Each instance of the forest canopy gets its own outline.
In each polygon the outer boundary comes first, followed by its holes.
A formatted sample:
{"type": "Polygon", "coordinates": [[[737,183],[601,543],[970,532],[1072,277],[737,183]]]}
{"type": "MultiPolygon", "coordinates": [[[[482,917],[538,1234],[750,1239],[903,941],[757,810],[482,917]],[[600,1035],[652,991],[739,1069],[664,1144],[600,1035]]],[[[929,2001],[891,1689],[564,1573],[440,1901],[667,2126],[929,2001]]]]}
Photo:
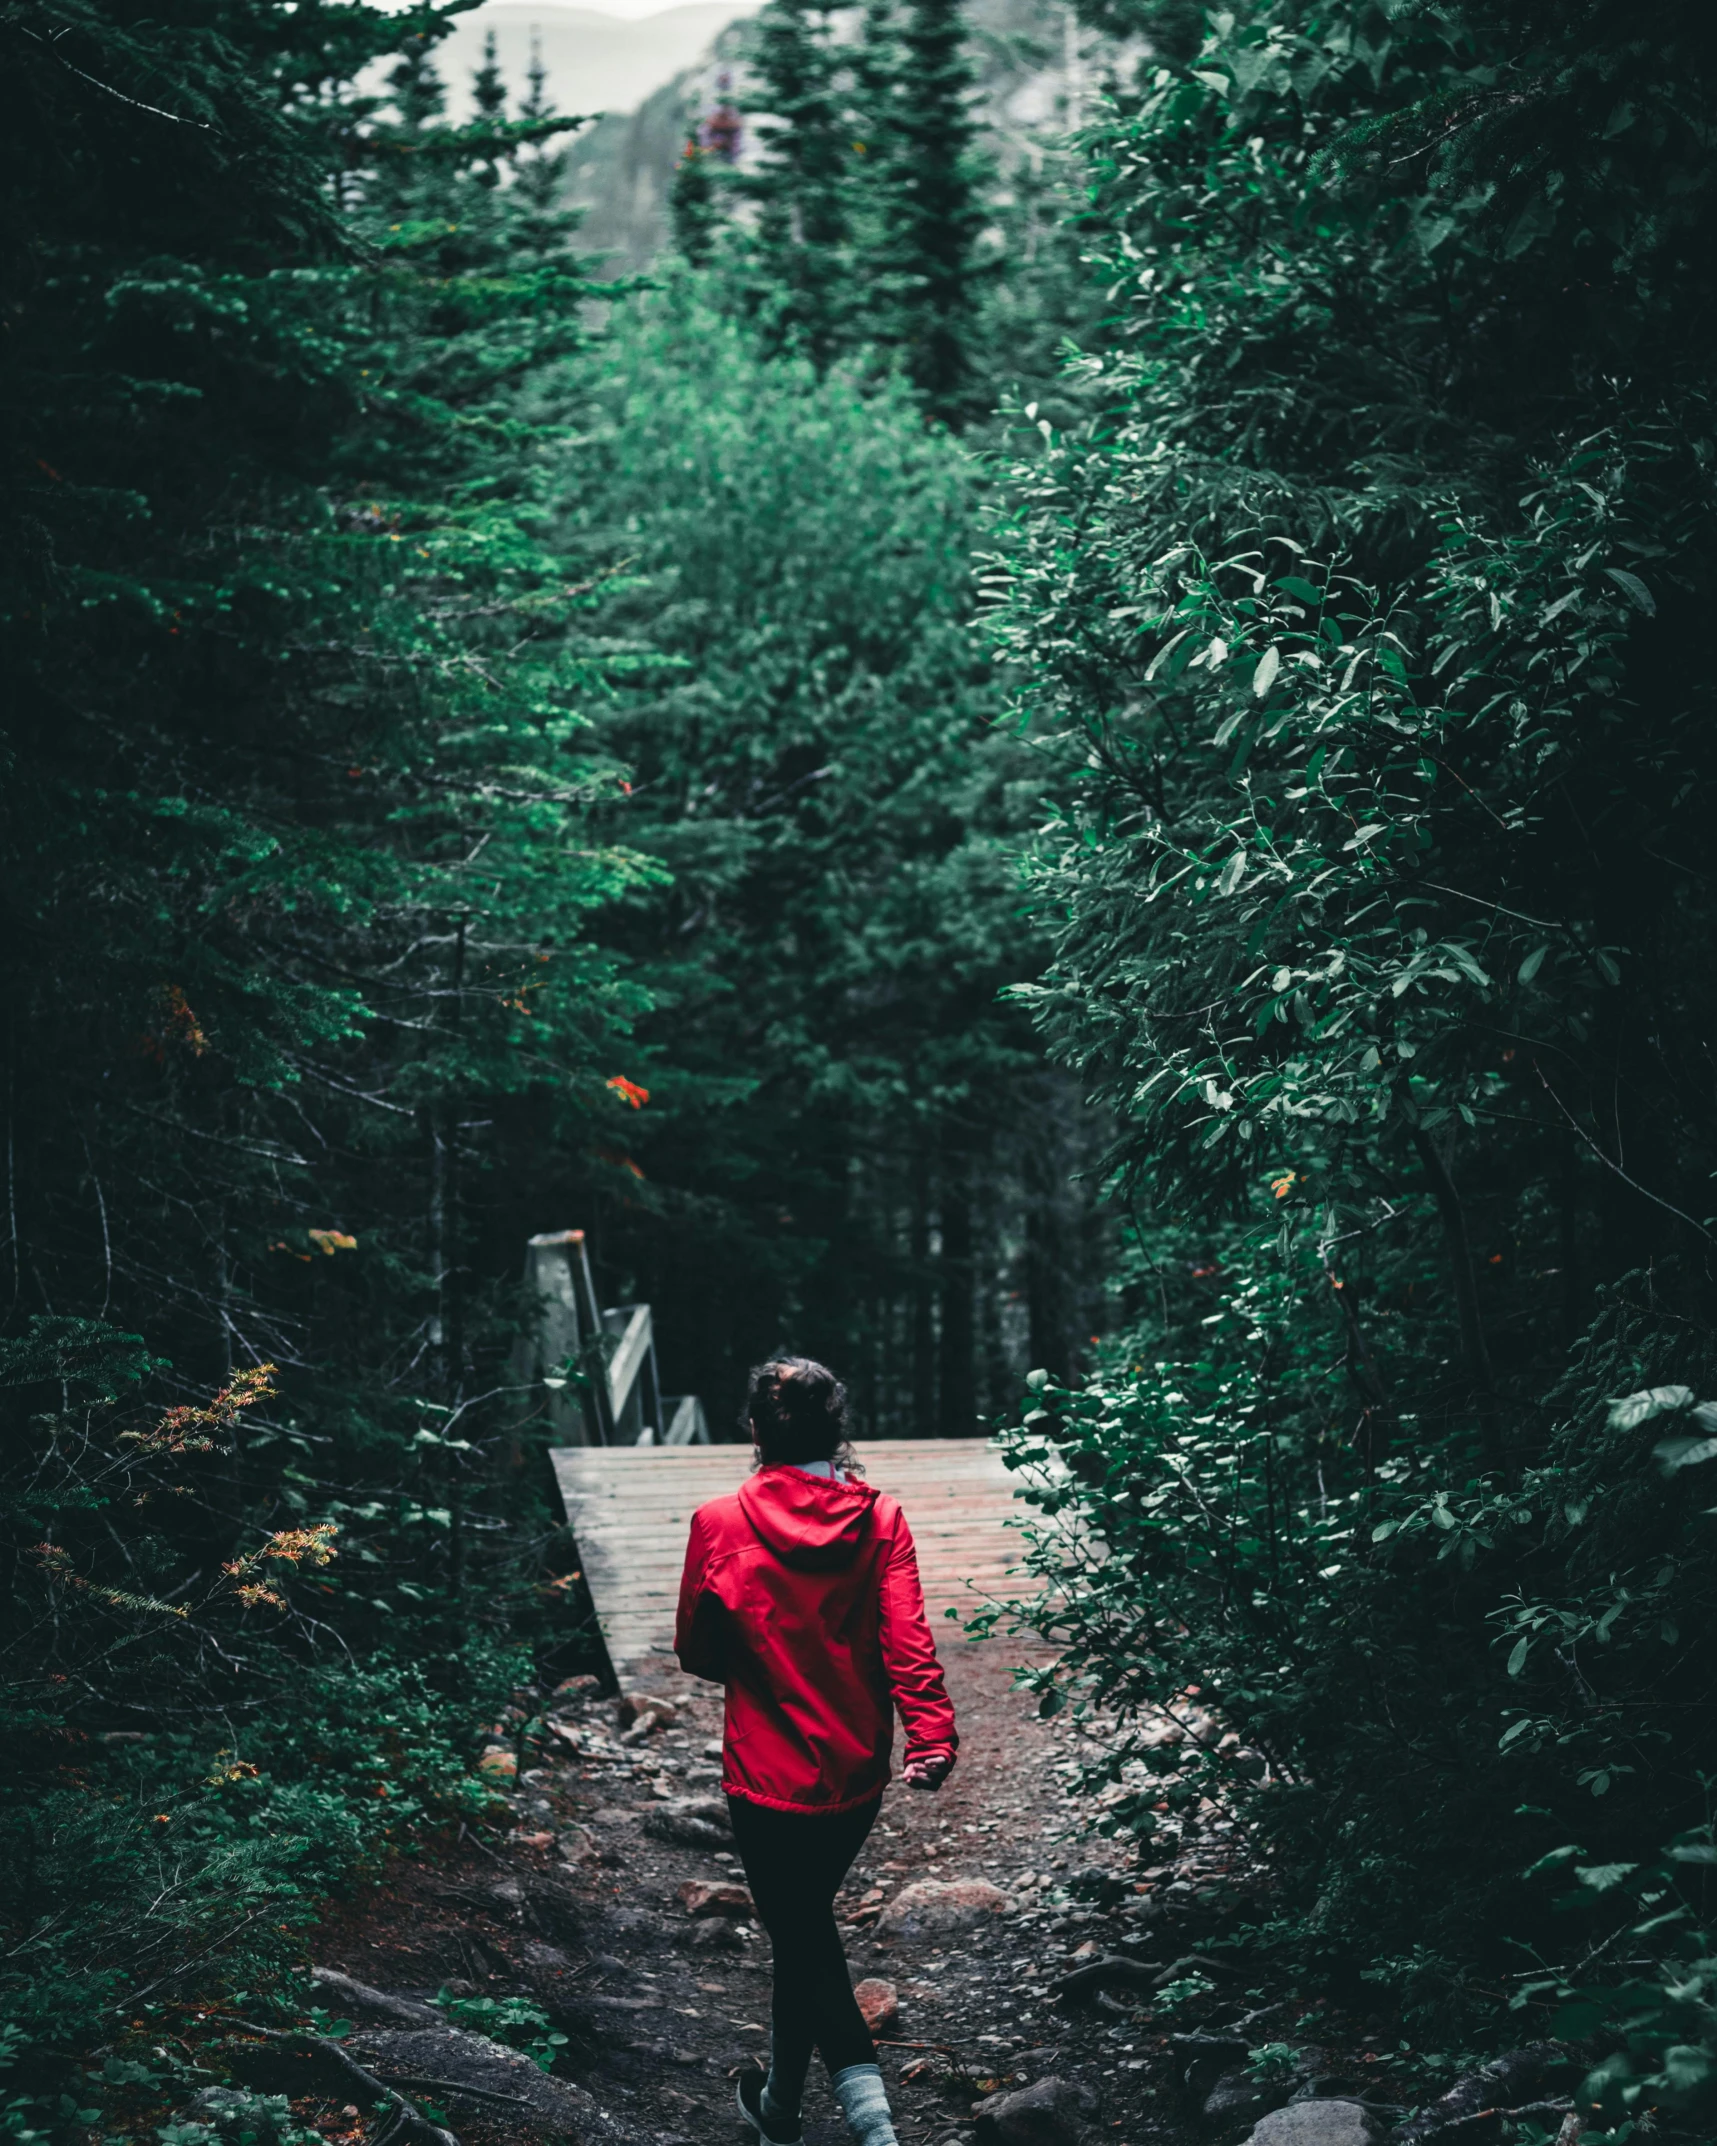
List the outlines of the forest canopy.
{"type": "Polygon", "coordinates": [[[1233,1945],[1285,1986],[1378,2002],[1407,2035],[1481,2051],[1548,2036],[1581,2050],[1591,2138],[1704,2135],[1717,2090],[1710,1666],[1717,1616],[1708,1464],[1717,1454],[1710,619],[1717,22],[1693,1],[1090,0],[1102,101],[1022,154],[986,122],[971,26],[954,0],[767,1],[749,51],[745,152],[689,110],[671,253],[628,281],[582,251],[545,75],[517,100],[489,58],[457,123],[436,54],[456,7],[329,0],[9,0],[1,6],[5,277],[5,1318],[8,1764],[0,1788],[0,2044],[17,2064],[12,2134],[93,2137],[78,2069],[137,2005],[237,1990],[291,2018],[319,1906],[440,1825],[483,1820],[479,1725],[601,1658],[547,1471],[543,1391],[518,1373],[526,1239],[583,1227],[607,1298],[653,1305],[667,1373],[729,1434],[747,1363],[788,1344],[843,1368],[866,1436],[1001,1436],[1011,1461],[1059,1463],[1026,1528],[1045,1591],[988,1615],[1041,1641],[1031,1687],[1109,1735],[1087,1816],[1147,1859],[1221,1798],[1266,1873],[1233,1945]],[[1162,1777],[1142,1731],[1193,1687],[1226,1730],[1162,1777]]]}

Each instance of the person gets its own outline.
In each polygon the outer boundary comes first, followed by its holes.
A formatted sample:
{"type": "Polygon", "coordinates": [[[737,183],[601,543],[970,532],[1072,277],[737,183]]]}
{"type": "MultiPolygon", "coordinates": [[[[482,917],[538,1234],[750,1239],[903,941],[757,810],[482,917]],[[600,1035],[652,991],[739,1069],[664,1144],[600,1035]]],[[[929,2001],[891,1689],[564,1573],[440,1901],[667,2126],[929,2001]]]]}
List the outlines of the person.
{"type": "Polygon", "coordinates": [[[828,1368],[799,1356],[778,1356],[751,1371],[745,1417],[755,1448],[755,1469],[737,1493],[703,1505],[693,1514],[676,1623],[676,1655],[688,1674],[725,1685],[723,1783],[740,1860],[775,1959],[768,2075],[746,2072],[738,2082],[739,2115],[761,2146],[801,2146],[801,2100],[814,2048],[821,2053],[848,2127],[862,2146],[895,2146],[892,2116],[871,2036],[854,1995],[834,1915],[834,1897],[875,1822],[888,1779],[895,1709],[905,1725],[904,1780],[915,1789],[936,1790],[953,1767],[959,1738],[926,1617],[913,1540],[900,1504],[867,1484],[846,1436],[846,1390],[828,1368]]]}

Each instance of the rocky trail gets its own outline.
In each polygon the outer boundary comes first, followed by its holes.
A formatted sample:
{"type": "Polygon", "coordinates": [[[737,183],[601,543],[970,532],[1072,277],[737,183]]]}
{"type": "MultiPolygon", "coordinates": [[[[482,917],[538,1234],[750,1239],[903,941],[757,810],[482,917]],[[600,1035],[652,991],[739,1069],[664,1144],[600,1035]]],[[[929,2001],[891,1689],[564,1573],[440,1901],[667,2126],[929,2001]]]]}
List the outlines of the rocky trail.
{"type": "MultiPolygon", "coordinates": [[[[907,2146],[1189,2146],[1194,2139],[1230,2146],[1363,2146],[1407,2114],[1384,2041],[1310,2007],[1272,2003],[1219,1942],[1233,1915],[1242,1848],[1232,1821],[1211,1805],[1185,1819],[1175,1859],[1139,1872],[1110,1843],[1085,1836],[1065,1783],[1082,1758],[1075,1726],[1041,1719],[1011,1683],[1005,1642],[943,1647],[964,1736],[960,1767],[937,1796],[894,1788],[844,1895],[847,1944],[907,2146]],[[1274,2057],[1249,2068],[1247,2053],[1267,2044],[1274,2057]]],[[[735,2074],[767,2059],[769,1944],[752,1922],[719,1791],[720,1693],[664,1670],[616,1701],[585,1678],[551,1696],[520,1692],[484,1763],[517,1818],[509,1837],[465,1835],[448,1855],[399,1863],[388,1886],[321,1929],[319,1977],[328,2021],[352,2023],[341,2051],[413,2106],[398,2126],[427,2140],[444,2124],[467,2146],[565,2138],[674,2146],[741,2138],[731,2110],[735,2074]],[[521,2002],[549,2021],[548,2071],[496,2040],[521,2002]]],[[[809,2146],[838,2146],[841,2122],[815,2066],[805,2113],[809,2146]]],[[[290,2084],[259,2050],[253,2083],[290,2084]]]]}

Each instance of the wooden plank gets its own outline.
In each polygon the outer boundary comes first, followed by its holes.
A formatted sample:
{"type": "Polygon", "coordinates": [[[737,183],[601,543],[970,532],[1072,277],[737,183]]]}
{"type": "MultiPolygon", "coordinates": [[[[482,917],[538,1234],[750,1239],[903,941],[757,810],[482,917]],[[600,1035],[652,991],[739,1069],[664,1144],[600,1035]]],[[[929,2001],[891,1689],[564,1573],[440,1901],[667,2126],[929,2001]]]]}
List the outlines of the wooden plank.
{"type": "Polygon", "coordinates": [[[611,1409],[616,1422],[621,1417],[631,1397],[632,1389],[652,1341],[651,1308],[647,1303],[626,1307],[630,1315],[620,1337],[608,1369],[608,1387],[611,1409]]]}
{"type": "MultiPolygon", "coordinates": [[[[687,1527],[697,1505],[738,1488],[753,1465],[749,1446],[556,1448],[551,1456],[610,1657],[620,1675],[668,1657],[687,1527]]],[[[923,1441],[866,1441],[858,1449],[868,1480],[901,1500],[913,1529],[928,1608],[941,1633],[953,1630],[941,1613],[949,1607],[974,1610],[993,1594],[1018,1590],[1025,1576],[1011,1573],[1025,1547],[1009,1522],[1028,1511],[1015,1498],[1020,1483],[986,1439],[923,1441]]]]}

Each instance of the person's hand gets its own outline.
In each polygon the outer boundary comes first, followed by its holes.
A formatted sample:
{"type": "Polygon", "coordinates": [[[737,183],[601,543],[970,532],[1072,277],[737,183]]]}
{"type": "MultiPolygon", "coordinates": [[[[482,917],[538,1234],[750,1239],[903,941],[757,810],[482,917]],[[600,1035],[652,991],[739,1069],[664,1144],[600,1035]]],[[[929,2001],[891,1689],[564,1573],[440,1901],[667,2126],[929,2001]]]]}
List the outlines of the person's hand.
{"type": "Polygon", "coordinates": [[[952,1758],[946,1755],[937,1755],[932,1757],[909,1758],[903,1768],[903,1779],[908,1787],[922,1791],[933,1792],[941,1786],[951,1770],[952,1758]]]}

